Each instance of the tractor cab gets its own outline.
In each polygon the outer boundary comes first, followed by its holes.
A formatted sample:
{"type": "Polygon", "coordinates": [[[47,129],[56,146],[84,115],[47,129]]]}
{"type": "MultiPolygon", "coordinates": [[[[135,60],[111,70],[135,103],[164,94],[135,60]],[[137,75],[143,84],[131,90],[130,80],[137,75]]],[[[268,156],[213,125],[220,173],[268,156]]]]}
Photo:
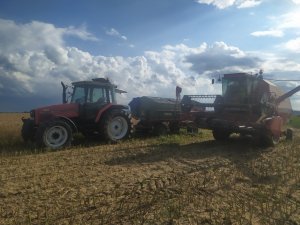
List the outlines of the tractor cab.
{"type": "MultiPolygon", "coordinates": [[[[72,91],[71,96],[70,104],[74,103],[79,105],[79,114],[81,119],[88,120],[95,120],[98,112],[108,104],[116,104],[116,93],[127,93],[123,91],[116,88],[117,86],[112,84],[108,79],[101,78],[97,78],[90,81],[80,81],[72,83],[73,89],[73,93],[72,91]]],[[[67,102],[65,99],[62,101],[67,102]]],[[[65,96],[65,94],[62,95],[65,96]]]]}
{"type": "Polygon", "coordinates": [[[115,89],[113,85],[109,83],[109,80],[107,83],[91,81],[81,81],[72,83],[73,85],[73,92],[71,98],[71,103],[85,104],[88,103],[100,104],[115,103],[115,89]]]}

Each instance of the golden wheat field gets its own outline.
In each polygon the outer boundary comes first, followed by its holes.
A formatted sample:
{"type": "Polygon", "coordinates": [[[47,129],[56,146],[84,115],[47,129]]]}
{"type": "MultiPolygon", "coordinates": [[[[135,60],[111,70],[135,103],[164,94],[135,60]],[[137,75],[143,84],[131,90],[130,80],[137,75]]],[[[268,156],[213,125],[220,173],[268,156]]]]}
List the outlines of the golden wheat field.
{"type": "Polygon", "coordinates": [[[0,224],[146,224],[300,224],[300,131],[295,131],[296,138],[291,142],[283,140],[279,145],[273,148],[259,148],[254,145],[249,137],[241,138],[234,136],[227,142],[221,143],[214,141],[209,130],[196,135],[185,134],[156,138],[135,138],[112,146],[96,140],[86,141],[81,136],[76,137],[72,148],[56,151],[37,149],[32,145],[23,143],[20,136],[22,114],[0,114],[0,224]]]}

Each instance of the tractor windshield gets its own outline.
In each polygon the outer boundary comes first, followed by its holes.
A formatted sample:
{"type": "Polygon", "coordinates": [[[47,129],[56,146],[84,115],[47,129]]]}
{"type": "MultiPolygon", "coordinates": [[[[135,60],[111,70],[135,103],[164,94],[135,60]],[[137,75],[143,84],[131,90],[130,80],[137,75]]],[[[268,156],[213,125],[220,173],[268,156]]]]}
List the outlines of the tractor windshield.
{"type": "Polygon", "coordinates": [[[102,104],[113,103],[115,102],[114,93],[109,87],[105,87],[88,85],[86,86],[75,86],[74,89],[71,101],[73,103],[83,104],[86,103],[93,103],[102,104]]]}
{"type": "Polygon", "coordinates": [[[86,94],[85,93],[85,88],[83,87],[77,86],[75,87],[74,88],[74,89],[71,101],[72,103],[76,103],[83,104],[85,102],[85,98],[86,94]]]}

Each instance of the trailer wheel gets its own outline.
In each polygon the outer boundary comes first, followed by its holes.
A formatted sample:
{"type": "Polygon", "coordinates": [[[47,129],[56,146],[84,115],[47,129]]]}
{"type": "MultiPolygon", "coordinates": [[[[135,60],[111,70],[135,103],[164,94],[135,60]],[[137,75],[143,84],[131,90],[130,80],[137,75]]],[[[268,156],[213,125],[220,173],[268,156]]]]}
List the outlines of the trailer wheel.
{"type": "Polygon", "coordinates": [[[229,131],[220,129],[214,129],[212,132],[214,139],[218,141],[223,141],[228,140],[231,133],[229,131]]]}
{"type": "Polygon", "coordinates": [[[128,138],[131,132],[131,128],[132,128],[129,116],[126,115],[125,112],[121,111],[112,111],[107,113],[103,119],[102,132],[104,134],[104,138],[108,141],[116,142],[117,141],[128,138]]]}
{"type": "Polygon", "coordinates": [[[280,140],[280,136],[276,136],[271,134],[264,134],[256,136],[256,144],[257,142],[259,146],[264,147],[273,147],[278,144],[280,140]]]}
{"type": "Polygon", "coordinates": [[[274,146],[278,144],[280,139],[280,136],[271,135],[267,135],[265,138],[266,140],[266,144],[269,146],[274,146]]]}
{"type": "Polygon", "coordinates": [[[169,124],[170,133],[173,134],[179,134],[180,130],[180,127],[178,123],[174,122],[169,124]]]}
{"type": "Polygon", "coordinates": [[[293,140],[293,129],[289,128],[286,130],[286,140],[291,141],[293,140]]]}
{"type": "Polygon", "coordinates": [[[158,136],[162,136],[167,135],[168,131],[166,125],[165,125],[161,123],[158,123],[160,124],[156,124],[154,127],[154,130],[153,131],[154,135],[158,136]]]}
{"type": "Polygon", "coordinates": [[[39,147],[46,147],[52,149],[58,149],[70,146],[71,145],[72,137],[72,130],[70,126],[66,122],[59,120],[56,120],[47,122],[41,124],[37,130],[36,137],[36,142],[39,147]]]}

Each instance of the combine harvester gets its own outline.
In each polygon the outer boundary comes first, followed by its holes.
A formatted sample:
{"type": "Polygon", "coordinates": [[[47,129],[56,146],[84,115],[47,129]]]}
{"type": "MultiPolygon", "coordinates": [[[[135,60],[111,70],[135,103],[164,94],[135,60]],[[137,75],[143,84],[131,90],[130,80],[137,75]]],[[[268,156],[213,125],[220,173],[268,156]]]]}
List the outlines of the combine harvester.
{"type": "Polygon", "coordinates": [[[292,130],[288,129],[284,130],[292,111],[291,103],[288,98],[300,90],[299,86],[284,94],[280,88],[274,84],[266,80],[261,75],[253,75],[245,73],[235,73],[231,74],[225,74],[222,80],[222,95],[185,95],[181,102],[182,111],[193,113],[195,119],[194,121],[198,128],[211,129],[215,140],[227,140],[232,133],[237,133],[243,135],[250,135],[264,145],[274,145],[278,143],[281,136],[285,135],[288,139],[292,139],[292,130]],[[197,112],[191,112],[191,109],[196,106],[205,109],[197,112]]]}

